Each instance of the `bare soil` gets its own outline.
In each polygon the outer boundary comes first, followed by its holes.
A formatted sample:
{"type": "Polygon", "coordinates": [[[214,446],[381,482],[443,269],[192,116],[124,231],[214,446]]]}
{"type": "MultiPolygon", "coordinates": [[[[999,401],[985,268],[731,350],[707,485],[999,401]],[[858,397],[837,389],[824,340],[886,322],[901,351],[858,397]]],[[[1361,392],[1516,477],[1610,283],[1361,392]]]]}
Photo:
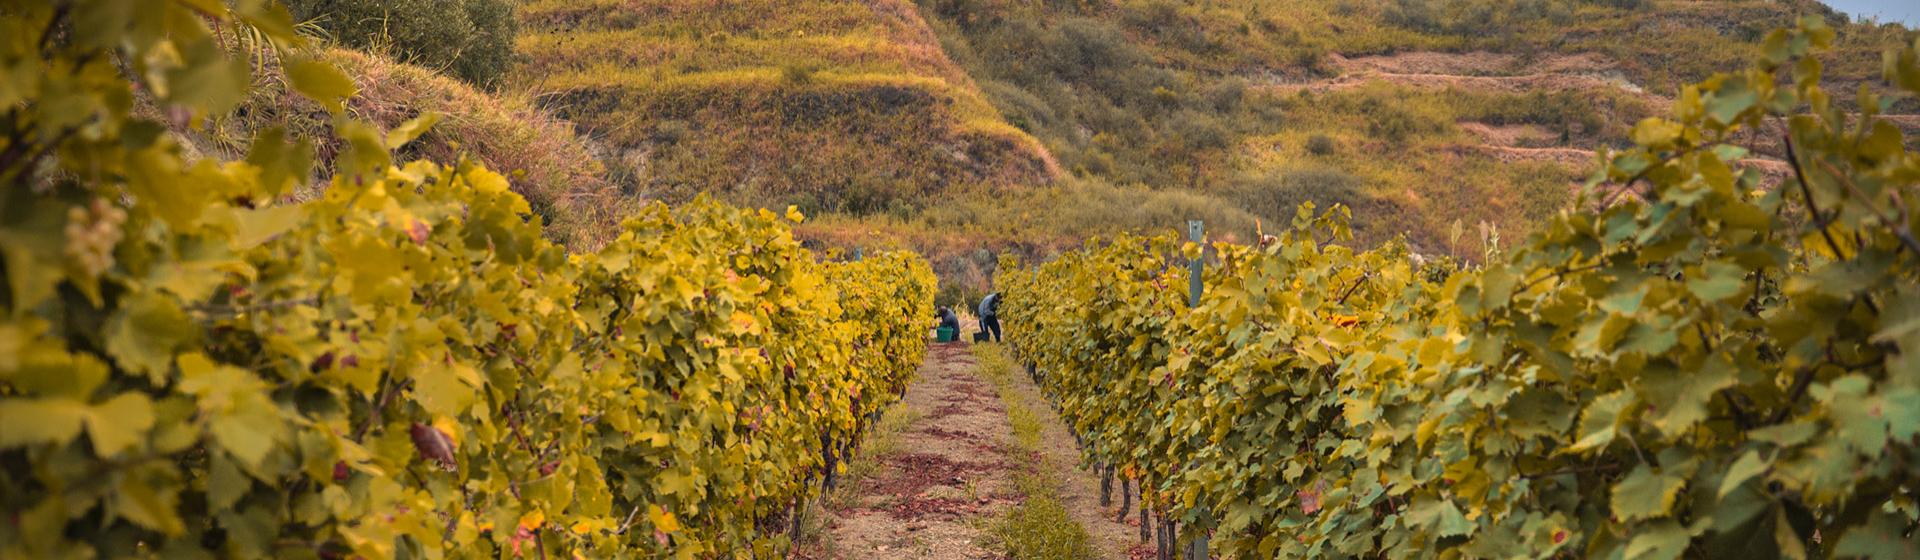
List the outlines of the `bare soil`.
{"type": "Polygon", "coordinates": [[[854,496],[825,512],[825,533],[817,542],[803,543],[794,553],[795,558],[820,559],[919,558],[947,560],[1003,558],[988,542],[985,532],[990,523],[1020,499],[1013,478],[1037,464],[1049,466],[1060,485],[1058,497],[1090,535],[1103,558],[1133,558],[1142,550],[1135,542],[1138,524],[1132,513],[1125,522],[1114,522],[1116,508],[1098,506],[1098,479],[1086,468],[1077,468],[1080,452],[1068,432],[1024,372],[1011,375],[1014,389],[1043,422],[1041,457],[1018,451],[1005,405],[991,385],[979,377],[967,344],[932,344],[925,363],[900,404],[914,420],[898,431],[891,453],[874,458],[880,465],[866,480],[849,480],[854,496]]]}
{"type": "Polygon", "coordinates": [[[1348,58],[1335,55],[1331,59],[1336,66],[1350,73],[1366,71],[1396,74],[1442,74],[1484,76],[1507,76],[1551,73],[1570,74],[1577,73],[1602,74],[1616,71],[1618,65],[1600,54],[1588,53],[1553,55],[1529,62],[1516,55],[1483,51],[1456,53],[1425,51],[1409,51],[1388,55],[1367,56],[1348,58]]]}
{"type": "Polygon", "coordinates": [[[974,377],[974,363],[965,344],[932,344],[925,364],[901,403],[915,420],[902,429],[890,455],[876,458],[881,465],[869,479],[854,481],[856,496],[840,509],[827,511],[827,533],[820,543],[802,547],[798,557],[855,559],[880,558],[976,559],[998,558],[983,542],[984,521],[1014,503],[1013,468],[1007,457],[1011,431],[1004,409],[989,387],[974,377]]]}

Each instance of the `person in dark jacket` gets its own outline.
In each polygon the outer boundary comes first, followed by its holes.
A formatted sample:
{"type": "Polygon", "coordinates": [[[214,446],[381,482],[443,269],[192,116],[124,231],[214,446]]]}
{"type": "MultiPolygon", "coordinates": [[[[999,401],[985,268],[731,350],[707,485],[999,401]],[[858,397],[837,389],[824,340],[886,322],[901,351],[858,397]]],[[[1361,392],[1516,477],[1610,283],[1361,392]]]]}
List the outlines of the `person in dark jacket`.
{"type": "Polygon", "coordinates": [[[940,306],[937,311],[938,321],[939,319],[938,327],[943,328],[949,328],[957,335],[960,331],[959,321],[957,316],[951,308],[944,306],[940,306]]]}
{"type": "Polygon", "coordinates": [[[989,333],[993,341],[1000,342],[1002,336],[1000,324],[997,317],[997,312],[1001,298],[999,293],[995,292],[988,295],[979,303],[978,312],[980,319],[980,329],[982,333],[989,333]]]}

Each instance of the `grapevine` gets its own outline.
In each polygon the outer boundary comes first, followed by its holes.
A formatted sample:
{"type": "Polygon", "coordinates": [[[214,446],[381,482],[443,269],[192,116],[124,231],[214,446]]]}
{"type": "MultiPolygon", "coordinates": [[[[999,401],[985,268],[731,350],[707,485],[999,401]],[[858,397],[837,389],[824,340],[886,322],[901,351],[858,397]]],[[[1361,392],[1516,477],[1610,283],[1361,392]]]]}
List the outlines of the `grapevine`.
{"type": "Polygon", "coordinates": [[[0,2],[0,181],[0,264],[0,556],[12,558],[121,557],[771,557],[789,545],[785,521],[822,490],[820,483],[874,413],[896,399],[922,356],[933,290],[931,270],[917,254],[887,252],[855,262],[823,262],[791,236],[799,213],[738,209],[704,200],[673,208],[655,204],[626,221],[618,238],[596,254],[572,254],[542,236],[542,223],[503,176],[474,163],[395,162],[392,155],[431,125],[433,115],[385,132],[337,113],[353,82],[312,56],[282,8],[270,2],[0,2]],[[329,184],[310,200],[292,194],[308,173],[305,143],[269,130],[242,161],[193,160],[136,102],[194,121],[229,110],[246,89],[248,61],[223,52],[215,36],[241,26],[269,37],[294,88],[333,110],[343,146],[329,184]]]}
{"type": "MultiPolygon", "coordinates": [[[[1920,194],[1920,159],[1897,129],[1875,117],[1882,99],[1863,89],[1855,116],[1842,113],[1820,86],[1818,52],[1834,35],[1818,19],[1770,35],[1757,66],[1685,87],[1669,117],[1648,119],[1634,127],[1635,147],[1612,153],[1582,198],[1613,197],[1613,204],[1564,211],[1512,252],[1468,270],[1433,270],[1396,242],[1365,251],[1345,247],[1346,212],[1303,206],[1290,231],[1261,246],[1214,245],[1201,303],[1186,306],[1180,264],[1203,255],[1197,243],[1176,248],[1171,237],[1117,237],[1028,270],[1005,262],[996,281],[1006,291],[1008,335],[1069,423],[1088,440],[1087,458],[1145,482],[1151,507],[1236,557],[1789,557],[1908,558],[1920,552],[1915,490],[1920,471],[1920,255],[1908,202],[1920,194]],[[1794,178],[1778,189],[1762,189],[1758,171],[1739,167],[1738,134],[1774,119],[1786,121],[1794,178]]],[[[1905,95],[1920,94],[1920,44],[1887,54],[1884,78],[1905,95]]]]}

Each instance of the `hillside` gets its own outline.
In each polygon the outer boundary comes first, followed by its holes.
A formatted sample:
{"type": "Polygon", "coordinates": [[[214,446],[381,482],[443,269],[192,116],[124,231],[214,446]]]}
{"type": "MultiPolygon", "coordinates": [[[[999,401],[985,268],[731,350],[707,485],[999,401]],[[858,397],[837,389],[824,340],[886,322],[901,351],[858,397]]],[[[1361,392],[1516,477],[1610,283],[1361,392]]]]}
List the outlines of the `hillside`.
{"type": "MultiPolygon", "coordinates": [[[[1680,84],[1740,67],[1760,54],[1765,33],[1803,15],[1821,15],[1840,27],[1837,48],[1822,58],[1837,91],[1878,81],[1881,51],[1911,40],[1913,33],[1900,27],[1855,25],[1815,2],[1574,0],[1398,0],[1386,3],[1339,0],[1168,2],[1007,3],[973,0],[922,0],[922,5],[954,59],[967,68],[1007,119],[1043,140],[1066,168],[1084,177],[1208,197],[1271,222],[1286,220],[1300,201],[1354,206],[1356,234],[1369,243],[1405,234],[1419,251],[1477,256],[1488,236],[1461,233],[1476,230],[1517,240],[1537,221],[1567,205],[1573,185],[1590,174],[1596,147],[1625,145],[1633,123],[1666,111],[1680,84]]],[[[1779,157],[1775,131],[1754,136],[1754,147],[1761,157],[1779,157]]],[[[1899,98],[1892,109],[1912,114],[1920,103],[1899,98]]],[[[1769,174],[1778,166],[1755,160],[1754,166],[1769,174]]]]}
{"type": "MultiPolygon", "coordinates": [[[[1625,146],[1633,123],[1668,110],[1680,84],[1740,66],[1761,52],[1765,32],[1803,15],[1820,15],[1841,26],[1839,45],[1823,58],[1837,90],[1876,83],[1880,50],[1913,36],[1902,27],[1855,25],[1814,2],[1585,0],[1485,0],[1099,1],[1066,4],[965,0],[770,3],[637,0],[539,0],[519,4],[518,64],[500,91],[562,117],[583,138],[558,159],[597,164],[618,200],[685,201],[706,193],[743,206],[798,207],[812,218],[795,232],[814,245],[847,248],[911,247],[929,255],[953,297],[984,286],[1001,251],[1045,257],[1095,235],[1171,227],[1197,217],[1220,239],[1243,239],[1289,221],[1300,202],[1353,207],[1357,238],[1368,244],[1404,235],[1419,252],[1480,259],[1494,242],[1512,243],[1568,204],[1605,146],[1625,146]]],[[[1776,179],[1784,172],[1775,129],[1750,135],[1754,155],[1743,164],[1776,179]]],[[[583,206],[600,225],[621,212],[604,200],[583,206]]],[[[1920,102],[1896,97],[1894,112],[1914,113],[1920,102]]],[[[1920,116],[1894,119],[1910,132],[1920,128],[1920,116]]]]}
{"type": "Polygon", "coordinates": [[[1047,152],[1034,138],[1004,122],[967,75],[949,61],[912,5],[901,2],[683,2],[611,0],[541,0],[521,6],[522,33],[517,45],[524,62],[514,81],[607,147],[616,178],[646,197],[680,201],[705,192],[745,204],[778,207],[792,203],[807,211],[865,215],[883,212],[918,212],[929,200],[957,189],[1004,189],[1047,183],[1060,173],[1047,152]]]}
{"type": "MultiPolygon", "coordinates": [[[[490,93],[423,67],[394,61],[386,56],[333,47],[320,52],[320,59],[341,68],[353,81],[357,93],[346,102],[346,114],[383,128],[393,128],[424,113],[438,113],[442,118],[420,138],[407,146],[402,154],[452,165],[464,156],[514,177],[513,186],[546,221],[548,236],[578,250],[595,249],[611,238],[616,222],[639,202],[607,177],[606,169],[597,161],[593,144],[575,133],[571,124],[535,108],[527,98],[507,92],[490,93]]],[[[285,127],[292,136],[318,142],[317,160],[308,183],[317,187],[332,175],[334,155],[343,149],[322,106],[292,93],[278,67],[269,65],[256,80],[252,94],[233,115],[211,120],[205,128],[195,129],[176,122],[174,128],[192,150],[206,157],[243,158],[254,137],[268,127],[285,127]]]]}

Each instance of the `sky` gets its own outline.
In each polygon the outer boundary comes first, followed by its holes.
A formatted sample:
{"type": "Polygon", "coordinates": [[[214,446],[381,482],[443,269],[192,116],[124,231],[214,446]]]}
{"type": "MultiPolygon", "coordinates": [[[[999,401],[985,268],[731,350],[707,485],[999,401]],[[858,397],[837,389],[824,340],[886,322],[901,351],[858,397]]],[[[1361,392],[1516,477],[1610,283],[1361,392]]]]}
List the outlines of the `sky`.
{"type": "Polygon", "coordinates": [[[1911,27],[1920,27],[1920,0],[1822,0],[1825,4],[1858,19],[1865,16],[1877,16],[1881,22],[1899,22],[1911,27]]]}

